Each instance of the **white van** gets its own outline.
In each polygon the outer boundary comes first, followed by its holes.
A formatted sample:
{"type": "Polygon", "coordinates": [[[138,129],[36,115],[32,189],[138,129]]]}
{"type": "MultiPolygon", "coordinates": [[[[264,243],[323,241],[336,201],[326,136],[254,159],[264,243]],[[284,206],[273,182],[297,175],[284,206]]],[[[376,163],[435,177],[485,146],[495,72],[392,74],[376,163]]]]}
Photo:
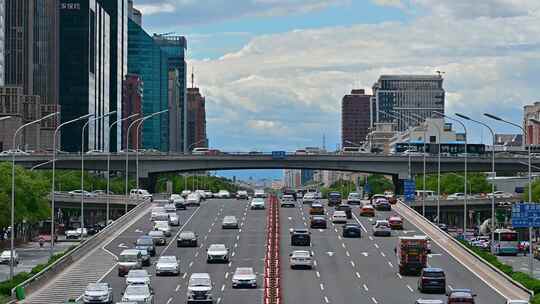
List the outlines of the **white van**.
{"type": "Polygon", "coordinates": [[[209,152],[209,148],[203,147],[197,147],[192,150],[192,154],[195,155],[205,155],[209,152]]]}
{"type": "Polygon", "coordinates": [[[130,193],[130,197],[135,198],[149,198],[152,202],[153,200],[153,196],[147,190],[143,189],[131,189],[130,193]]]}

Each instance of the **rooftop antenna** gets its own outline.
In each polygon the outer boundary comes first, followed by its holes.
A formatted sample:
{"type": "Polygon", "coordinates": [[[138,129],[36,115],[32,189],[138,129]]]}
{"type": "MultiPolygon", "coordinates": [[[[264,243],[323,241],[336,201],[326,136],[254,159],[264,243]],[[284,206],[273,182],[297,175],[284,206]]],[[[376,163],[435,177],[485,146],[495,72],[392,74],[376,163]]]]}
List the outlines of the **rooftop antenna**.
{"type": "Polygon", "coordinates": [[[194,88],[194,67],[192,66],[191,80],[192,86],[190,87],[194,88]]]}
{"type": "Polygon", "coordinates": [[[326,138],[324,133],[323,132],[322,141],[322,147],[323,151],[326,150],[326,138]]]}

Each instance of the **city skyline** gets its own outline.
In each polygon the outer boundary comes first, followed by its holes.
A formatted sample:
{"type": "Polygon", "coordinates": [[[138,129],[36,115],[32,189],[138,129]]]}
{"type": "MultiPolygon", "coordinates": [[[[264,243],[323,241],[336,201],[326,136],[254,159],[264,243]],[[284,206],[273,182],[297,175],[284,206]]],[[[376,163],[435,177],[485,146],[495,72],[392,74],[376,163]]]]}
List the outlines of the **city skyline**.
{"type": "MultiPolygon", "coordinates": [[[[457,1],[441,3],[434,1],[297,1],[292,4],[287,1],[273,1],[269,4],[255,4],[246,8],[245,1],[239,1],[238,6],[244,8],[226,15],[216,16],[218,10],[207,2],[141,1],[135,3],[143,12],[143,23],[152,31],[178,31],[193,39],[190,50],[190,64],[196,66],[199,82],[207,99],[210,142],[214,147],[232,151],[253,149],[270,150],[278,146],[290,149],[318,145],[325,129],[328,146],[333,148],[340,140],[340,98],[352,89],[365,89],[368,95],[373,83],[383,74],[436,74],[436,70],[445,72],[446,113],[465,112],[478,117],[493,103],[497,103],[496,113],[516,122],[522,120],[522,106],[538,100],[539,91],[534,84],[537,79],[534,72],[538,67],[538,17],[540,5],[534,1],[523,1],[519,5],[509,1],[496,1],[487,10],[481,3],[457,1]],[[233,146],[224,144],[232,136],[239,143],[233,146]],[[496,52],[491,46],[504,51],[496,52]],[[469,32],[476,32],[474,39],[469,32]]],[[[488,135],[476,125],[470,125],[470,140],[488,142],[488,135]]],[[[504,125],[495,125],[498,133],[511,133],[520,131],[504,125]]]]}

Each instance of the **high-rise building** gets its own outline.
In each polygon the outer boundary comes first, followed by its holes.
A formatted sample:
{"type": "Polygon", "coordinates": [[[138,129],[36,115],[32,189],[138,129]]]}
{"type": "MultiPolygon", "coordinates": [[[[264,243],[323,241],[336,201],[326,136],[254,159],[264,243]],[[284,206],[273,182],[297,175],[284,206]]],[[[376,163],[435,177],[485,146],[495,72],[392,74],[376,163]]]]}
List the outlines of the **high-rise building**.
{"type": "MultiPolygon", "coordinates": [[[[142,101],[144,92],[143,83],[139,76],[134,74],[128,74],[124,80],[122,94],[123,92],[122,105],[122,117],[127,117],[134,114],[139,114],[136,118],[143,117],[142,106],[142,101]]],[[[126,121],[122,126],[122,149],[126,149],[125,145],[127,136],[127,130],[129,125],[132,121],[126,121]]],[[[137,135],[137,130],[132,127],[130,131],[129,139],[135,139],[137,135]]]]}
{"type": "Polygon", "coordinates": [[[313,181],[314,179],[314,170],[310,169],[302,169],[301,172],[301,185],[305,185],[313,181]]]}
{"type": "MultiPolygon", "coordinates": [[[[97,117],[109,112],[110,88],[110,47],[111,43],[110,16],[96,0],[62,0],[60,8],[60,103],[62,111],[61,121],[64,122],[86,114],[93,114],[97,117]]],[[[88,136],[84,140],[85,150],[109,150],[109,116],[89,124],[87,131],[88,136]]],[[[62,130],[61,143],[62,149],[68,151],[81,151],[81,144],[79,140],[81,132],[81,127],[86,121],[82,121],[62,130]]]]}
{"type": "MultiPolygon", "coordinates": [[[[169,95],[169,113],[168,117],[169,121],[169,150],[176,152],[184,151],[186,145],[185,140],[187,133],[186,127],[187,125],[186,117],[188,111],[186,107],[186,67],[185,54],[187,46],[187,42],[185,36],[176,36],[165,34],[154,34],[154,40],[168,56],[167,62],[169,71],[175,71],[168,77],[174,77],[174,81],[169,82],[169,85],[179,90],[172,99],[169,95]]],[[[171,87],[168,89],[174,92],[171,87]]]]}
{"type": "Polygon", "coordinates": [[[351,90],[351,93],[344,96],[342,100],[341,119],[342,141],[342,147],[355,146],[361,145],[365,140],[370,128],[371,115],[370,110],[371,95],[367,95],[363,89],[351,90]]]}
{"type": "Polygon", "coordinates": [[[27,95],[23,93],[23,87],[18,87],[2,86],[0,89],[0,116],[10,116],[12,118],[0,121],[0,146],[0,150],[19,149],[25,150],[30,149],[35,149],[34,143],[39,142],[40,128],[38,124],[31,125],[23,129],[20,137],[19,137],[15,147],[12,146],[13,135],[14,131],[22,125],[37,119],[40,117],[40,97],[36,95],[27,95]]]}
{"type": "MultiPolygon", "coordinates": [[[[168,81],[169,77],[168,70],[168,55],[143,28],[129,18],[128,25],[128,72],[132,74],[138,74],[144,85],[144,93],[142,101],[142,112],[146,115],[168,109],[168,81]]],[[[162,151],[169,151],[169,112],[155,117],[146,121],[142,127],[142,138],[141,147],[147,149],[156,149],[162,151]]]]}
{"type": "MultiPolygon", "coordinates": [[[[127,73],[128,23],[128,0],[98,0],[99,4],[103,7],[110,17],[110,55],[111,59],[109,64],[110,70],[109,74],[110,78],[109,92],[109,111],[117,111],[117,113],[122,113],[122,82],[125,78],[127,73]]],[[[119,122],[111,132],[110,139],[111,147],[111,151],[116,151],[120,148],[121,144],[120,140],[115,139],[121,138],[122,122],[119,122]]]]}
{"type": "Polygon", "coordinates": [[[540,120],[540,101],[532,103],[534,104],[525,105],[524,108],[523,126],[526,130],[525,145],[531,145],[536,146],[540,145],[540,124],[535,123],[530,121],[532,119],[536,120],[540,120]]]}
{"type": "Polygon", "coordinates": [[[198,147],[208,147],[208,141],[206,133],[206,120],[205,101],[205,97],[200,93],[199,88],[195,87],[192,84],[192,88],[188,88],[187,98],[188,102],[187,129],[187,140],[188,150],[190,151],[198,147]]]}
{"type": "MultiPolygon", "coordinates": [[[[4,56],[0,56],[0,70],[3,70],[1,84],[10,87],[21,87],[23,95],[40,97],[40,117],[59,110],[58,103],[59,77],[59,10],[63,8],[60,4],[60,0],[1,0],[0,6],[4,5],[3,13],[4,17],[0,17],[0,23],[4,28],[0,35],[5,37],[2,44],[4,56]]],[[[52,149],[52,132],[57,123],[55,118],[41,124],[40,133],[35,142],[25,143],[33,149],[52,149]]],[[[13,133],[15,130],[6,130],[7,133],[13,133]]]]}
{"type": "Polygon", "coordinates": [[[443,86],[443,79],[441,75],[381,75],[378,80],[373,86],[373,103],[371,106],[371,112],[374,118],[374,122],[392,122],[396,119],[384,113],[389,113],[400,118],[397,122],[397,130],[402,131],[411,126],[417,125],[417,122],[406,117],[412,114],[425,119],[433,116],[433,111],[444,113],[445,93],[443,86]]]}

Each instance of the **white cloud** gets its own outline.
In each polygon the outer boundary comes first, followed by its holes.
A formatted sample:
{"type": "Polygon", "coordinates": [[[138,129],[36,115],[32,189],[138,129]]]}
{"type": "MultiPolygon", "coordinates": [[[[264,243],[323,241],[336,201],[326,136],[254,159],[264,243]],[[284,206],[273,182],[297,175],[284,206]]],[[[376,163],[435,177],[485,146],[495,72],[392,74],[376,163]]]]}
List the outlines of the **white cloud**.
{"type": "Polygon", "coordinates": [[[404,5],[402,1],[400,0],[374,0],[372,1],[378,5],[396,7],[400,8],[404,8],[404,5]]]}
{"type": "Polygon", "coordinates": [[[440,16],[449,16],[460,19],[463,18],[476,18],[480,17],[497,18],[504,18],[521,16],[525,16],[540,9],[540,1],[536,0],[478,0],[474,1],[468,0],[452,0],[448,1],[440,0],[409,0],[411,5],[419,6],[428,10],[433,14],[440,16]]]}
{"type": "Polygon", "coordinates": [[[144,15],[151,15],[163,13],[171,13],[175,11],[175,6],[169,3],[162,2],[164,3],[148,4],[144,4],[136,5],[136,8],[140,10],[143,14],[144,15]]]}
{"type": "MultiPolygon", "coordinates": [[[[200,85],[207,97],[209,116],[215,118],[214,124],[209,123],[209,132],[215,145],[227,149],[228,136],[245,139],[245,149],[280,146],[292,148],[309,145],[319,145],[323,132],[327,135],[328,142],[339,142],[340,129],[340,102],[343,95],[349,92],[355,83],[360,87],[369,89],[380,74],[403,73],[433,74],[438,70],[446,71],[447,113],[463,112],[478,116],[489,109],[520,122],[522,105],[538,99],[540,92],[538,86],[540,63],[540,13],[533,11],[511,17],[488,17],[459,19],[450,14],[443,17],[435,13],[404,23],[393,22],[304,30],[255,37],[240,50],[227,54],[216,60],[194,61],[200,85]]],[[[430,0],[413,0],[427,5],[430,0]]]]}

